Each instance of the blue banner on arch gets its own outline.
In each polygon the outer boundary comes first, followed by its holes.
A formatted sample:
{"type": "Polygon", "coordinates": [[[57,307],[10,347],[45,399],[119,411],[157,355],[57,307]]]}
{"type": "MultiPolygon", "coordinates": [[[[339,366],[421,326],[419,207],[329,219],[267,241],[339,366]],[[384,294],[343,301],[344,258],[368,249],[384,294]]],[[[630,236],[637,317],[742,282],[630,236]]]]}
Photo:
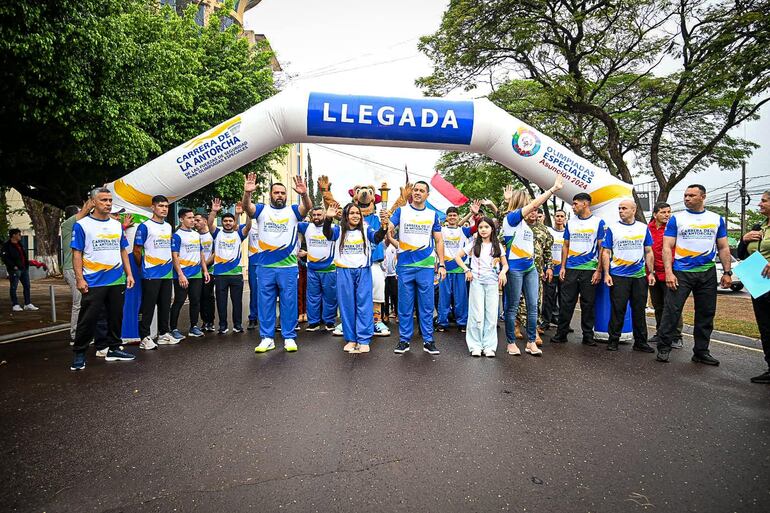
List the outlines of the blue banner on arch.
{"type": "Polygon", "coordinates": [[[307,114],[307,132],[309,136],[424,142],[467,145],[471,142],[474,120],[474,106],[472,101],[453,101],[433,99],[413,99],[367,96],[355,96],[318,93],[310,93],[307,114]]]}

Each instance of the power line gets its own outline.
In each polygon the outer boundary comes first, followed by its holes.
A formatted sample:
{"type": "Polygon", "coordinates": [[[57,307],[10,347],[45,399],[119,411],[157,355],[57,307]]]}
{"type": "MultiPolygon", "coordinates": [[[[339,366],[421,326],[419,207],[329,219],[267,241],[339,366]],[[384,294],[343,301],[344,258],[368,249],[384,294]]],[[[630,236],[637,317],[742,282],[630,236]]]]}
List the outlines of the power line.
{"type": "MultiPolygon", "coordinates": [[[[363,157],[345,152],[343,151],[320,144],[314,144],[318,147],[331,152],[336,153],[357,161],[379,166],[386,169],[391,172],[397,172],[401,174],[405,173],[404,169],[379,162],[363,157]]],[[[429,179],[432,177],[419,173],[409,171],[409,174],[423,178],[429,179]]]]}

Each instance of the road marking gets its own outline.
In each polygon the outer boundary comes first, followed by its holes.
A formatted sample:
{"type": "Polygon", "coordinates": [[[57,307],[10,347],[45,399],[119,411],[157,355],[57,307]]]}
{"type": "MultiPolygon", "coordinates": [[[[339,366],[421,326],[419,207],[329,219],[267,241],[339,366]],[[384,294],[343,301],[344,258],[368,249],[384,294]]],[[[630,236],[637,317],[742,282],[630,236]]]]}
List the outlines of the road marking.
{"type": "Polygon", "coordinates": [[[18,338],[7,340],[0,342],[0,345],[5,344],[11,343],[28,339],[38,337],[69,330],[71,328],[68,326],[58,329],[45,332],[18,338]]]}
{"type": "Polygon", "coordinates": [[[763,353],[763,350],[755,348],[749,347],[743,345],[727,342],[714,339],[711,339],[711,342],[715,342],[721,344],[733,347],[744,349],[751,351],[762,353],[763,353]]]}

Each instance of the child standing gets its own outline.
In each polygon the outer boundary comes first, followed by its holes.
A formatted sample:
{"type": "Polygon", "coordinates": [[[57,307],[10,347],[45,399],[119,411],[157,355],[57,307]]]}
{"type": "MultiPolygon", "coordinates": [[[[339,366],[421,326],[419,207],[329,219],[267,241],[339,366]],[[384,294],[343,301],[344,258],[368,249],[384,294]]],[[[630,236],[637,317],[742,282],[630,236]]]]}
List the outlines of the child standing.
{"type": "Polygon", "coordinates": [[[504,250],[498,240],[496,227],[492,219],[485,217],[478,222],[477,232],[472,245],[458,251],[454,259],[464,272],[466,281],[470,282],[469,299],[469,307],[466,340],[471,356],[477,357],[481,356],[494,357],[497,347],[497,320],[498,316],[499,288],[505,286],[508,266],[504,250]],[[465,264],[466,251],[470,251],[470,268],[465,264]]]}
{"type": "Polygon", "coordinates": [[[383,317],[388,315],[390,319],[397,320],[398,292],[398,288],[396,268],[397,260],[397,248],[387,243],[385,251],[385,258],[383,264],[385,267],[385,303],[383,317]]]}
{"type": "Polygon", "coordinates": [[[382,208],[380,213],[381,229],[376,231],[363,222],[361,211],[356,205],[350,203],[343,208],[339,226],[332,226],[332,219],[338,214],[338,205],[331,205],[327,210],[322,234],[329,240],[337,241],[335,263],[337,275],[337,293],[344,338],[347,343],[344,347],[345,352],[355,352],[366,353],[370,350],[369,345],[374,332],[371,263],[372,244],[377,244],[385,238],[388,226],[388,213],[382,208]]]}

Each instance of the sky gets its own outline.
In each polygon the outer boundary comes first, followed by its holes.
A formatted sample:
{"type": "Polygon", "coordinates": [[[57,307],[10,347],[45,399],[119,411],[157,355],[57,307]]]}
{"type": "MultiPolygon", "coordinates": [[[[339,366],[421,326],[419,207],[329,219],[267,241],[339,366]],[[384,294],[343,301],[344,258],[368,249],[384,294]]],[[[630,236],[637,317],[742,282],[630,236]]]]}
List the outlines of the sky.
{"type": "MultiPolygon", "coordinates": [[[[285,72],[281,78],[284,88],[294,86],[330,93],[412,97],[423,96],[422,92],[415,84],[415,78],[431,74],[431,61],[417,49],[418,37],[432,33],[439,28],[442,15],[448,4],[448,0],[391,0],[387,2],[363,2],[359,0],[264,0],[244,15],[244,27],[266,36],[285,72]]],[[[355,184],[388,181],[392,189],[404,183],[403,167],[407,165],[411,179],[430,177],[434,172],[434,165],[440,155],[440,151],[365,146],[308,144],[315,176],[329,175],[336,198],[355,184]]],[[[761,110],[762,119],[737,127],[732,134],[745,137],[761,145],[747,163],[747,189],[770,188],[770,104],[761,110]]],[[[725,193],[739,188],[733,184],[740,178],[740,170],[729,171],[711,169],[691,176],[685,183],[699,182],[714,192],[708,199],[720,197],[723,204],[725,193]]],[[[673,190],[669,201],[677,208],[684,191],[684,183],[673,190]]],[[[472,98],[482,93],[457,91],[450,94],[454,98],[472,98]]],[[[756,206],[760,196],[754,195],[749,209],[756,206]]],[[[734,201],[729,208],[738,210],[740,201],[734,201]]],[[[548,127],[535,127],[548,135],[548,127]]],[[[635,183],[648,181],[640,177],[635,183]]]]}

